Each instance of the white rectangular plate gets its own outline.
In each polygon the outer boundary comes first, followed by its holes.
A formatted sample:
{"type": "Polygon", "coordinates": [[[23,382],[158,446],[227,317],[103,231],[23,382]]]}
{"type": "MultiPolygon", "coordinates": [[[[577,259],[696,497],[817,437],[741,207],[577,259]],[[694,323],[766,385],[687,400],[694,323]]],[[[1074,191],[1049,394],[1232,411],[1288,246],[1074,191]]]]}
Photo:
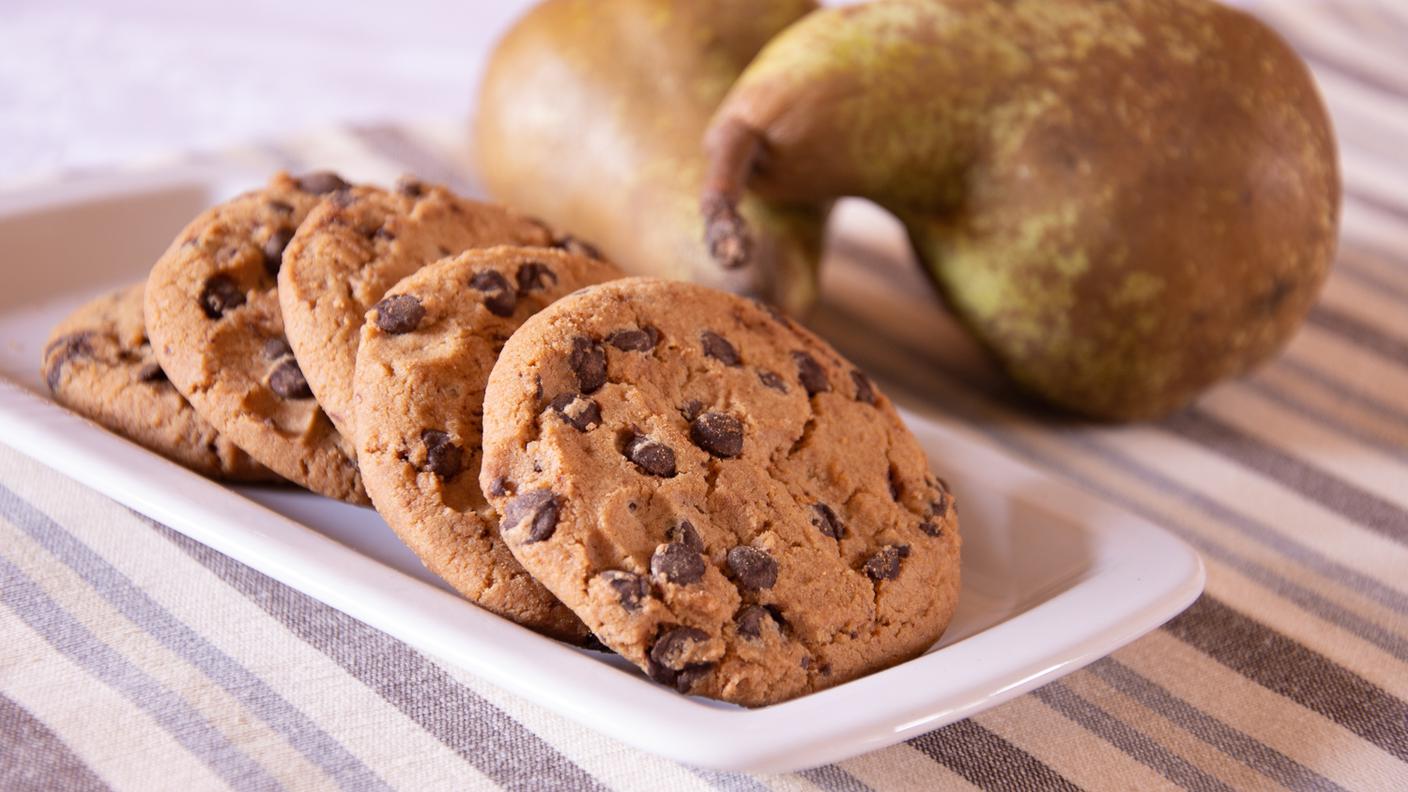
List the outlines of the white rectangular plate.
{"type": "Polygon", "coordinates": [[[718,769],[781,772],[818,765],[883,747],[974,714],[1082,667],[1158,626],[1190,604],[1202,590],[1204,571],[1197,554],[1166,532],[1038,472],[957,423],[918,406],[904,416],[959,499],[964,542],[962,595],[957,615],[943,640],[918,659],[820,693],[755,711],[681,696],[652,683],[621,661],[555,643],[468,604],[426,572],[374,512],[289,490],[233,489],[202,479],[64,410],[48,400],[38,376],[41,348],[50,329],[68,312],[95,294],[140,279],[177,231],[202,208],[262,181],[262,174],[175,172],[157,176],[99,178],[0,198],[0,252],[5,259],[6,287],[0,295],[0,440],[168,526],[439,658],[626,743],[693,765],[718,769]]]}

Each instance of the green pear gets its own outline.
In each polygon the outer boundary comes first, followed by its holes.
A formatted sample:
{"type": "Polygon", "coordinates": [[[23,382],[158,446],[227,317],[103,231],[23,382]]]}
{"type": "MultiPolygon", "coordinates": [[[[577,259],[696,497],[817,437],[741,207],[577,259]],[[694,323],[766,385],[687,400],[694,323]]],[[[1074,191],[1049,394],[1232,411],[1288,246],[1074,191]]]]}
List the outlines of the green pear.
{"type": "Polygon", "coordinates": [[[494,197],[594,243],[607,257],[630,273],[696,280],[765,299],[795,313],[804,311],[817,294],[817,269],[828,202],[810,201],[794,206],[747,197],[740,210],[753,231],[748,252],[763,267],[728,272],[714,265],[697,208],[707,163],[699,142],[708,121],[735,79],[770,38],[817,7],[812,0],[724,0],[708,3],[685,0],[549,0],[535,7],[499,42],[491,58],[481,90],[475,126],[477,168],[494,197]]]}
{"type": "Polygon", "coordinates": [[[1282,347],[1310,309],[1326,276],[1336,248],[1340,193],[1335,144],[1327,113],[1304,64],[1276,34],[1250,16],[1205,0],[880,0],[875,3],[817,11],[775,38],[738,80],[705,133],[712,166],[702,205],[714,236],[739,238],[721,250],[744,248],[750,222],[732,211],[739,196],[824,203],[845,195],[869,197],[903,221],[918,256],[951,308],[1017,383],[1040,397],[1077,413],[1108,419],[1156,418],[1187,404],[1215,381],[1247,371],[1282,347]]]}

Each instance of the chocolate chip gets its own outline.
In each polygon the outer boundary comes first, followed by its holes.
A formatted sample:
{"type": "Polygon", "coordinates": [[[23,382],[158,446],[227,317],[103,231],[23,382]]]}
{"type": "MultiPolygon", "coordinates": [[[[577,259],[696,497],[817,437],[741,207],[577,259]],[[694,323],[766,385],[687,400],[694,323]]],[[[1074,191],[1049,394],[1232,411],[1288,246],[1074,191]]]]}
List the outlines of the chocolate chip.
{"type": "Polygon", "coordinates": [[[506,477],[502,476],[497,476],[490,483],[488,494],[495,497],[501,497],[509,493],[510,483],[506,477]]]}
{"type": "Polygon", "coordinates": [[[769,315],[774,321],[785,326],[790,325],[790,320],[782,310],[775,305],[758,299],[752,299],[753,303],[769,315]]]}
{"type": "Polygon", "coordinates": [[[473,275],[468,283],[471,288],[485,293],[484,304],[491,313],[500,317],[507,317],[512,315],[516,306],[517,297],[504,275],[496,270],[484,270],[473,275]]]}
{"type": "Polygon", "coordinates": [[[265,270],[272,276],[276,276],[281,268],[283,253],[293,236],[293,230],[286,228],[281,228],[275,230],[265,242],[262,249],[264,257],[265,270]]]}
{"type": "Polygon", "coordinates": [[[580,643],[580,648],[607,654],[615,654],[614,650],[605,644],[594,634],[590,634],[580,643]]]}
{"type": "Polygon", "coordinates": [[[634,435],[627,440],[624,451],[626,457],[648,474],[669,479],[676,475],[676,463],[674,451],[664,444],[643,435],[634,435]]]}
{"type": "Polygon", "coordinates": [[[299,189],[310,194],[320,195],[349,188],[351,185],[334,172],[328,171],[318,171],[301,176],[296,180],[299,189]]]}
{"type": "Polygon", "coordinates": [[[809,656],[805,656],[800,659],[800,665],[803,670],[809,670],[811,663],[811,659],[809,656]]]}
{"type": "Polygon", "coordinates": [[[580,392],[588,394],[593,393],[605,384],[607,377],[605,351],[599,343],[578,335],[572,339],[573,348],[568,360],[569,367],[574,373],[577,379],[580,392]]]}
{"type": "Polygon", "coordinates": [[[788,625],[781,612],[778,606],[769,604],[763,606],[768,613],[781,630],[787,630],[788,625]]]}
{"type": "Polygon", "coordinates": [[[560,502],[557,496],[548,489],[540,489],[522,494],[510,502],[504,512],[500,527],[501,534],[505,534],[524,523],[528,523],[523,544],[529,544],[544,541],[552,537],[555,532],[560,516],[560,502]]]}
{"type": "Polygon", "coordinates": [[[701,333],[700,338],[704,354],[708,357],[715,359],[731,367],[740,365],[740,358],[735,348],[723,337],[711,331],[706,330],[701,333]]]}
{"type": "Polygon", "coordinates": [[[64,336],[50,346],[51,361],[46,374],[46,381],[51,391],[56,392],[65,365],[74,358],[85,357],[92,355],[92,349],[90,341],[92,334],[89,330],[64,336]]]}
{"type": "Polygon", "coordinates": [[[82,338],[86,339],[93,335],[93,331],[85,330],[63,336],[52,341],[46,345],[43,353],[46,358],[61,348],[75,343],[78,339],[82,338]]]}
{"type": "Polygon", "coordinates": [[[312,391],[297,362],[291,359],[287,359],[274,368],[268,378],[268,385],[275,394],[285,399],[307,399],[313,397],[312,391]]]}
{"type": "Polygon", "coordinates": [[[944,517],[947,513],[950,500],[946,492],[941,491],[937,499],[932,502],[930,506],[930,516],[944,517]]]}
{"type": "Polygon", "coordinates": [[[376,324],[379,329],[389,334],[398,335],[415,331],[425,316],[425,310],[420,300],[412,294],[391,295],[378,302],[374,307],[377,313],[376,324]]]}
{"type": "Polygon", "coordinates": [[[566,251],[572,254],[598,260],[604,260],[602,255],[598,248],[569,234],[564,234],[554,241],[553,246],[566,251]]]}
{"type": "Polygon", "coordinates": [[[667,530],[666,536],[669,541],[683,544],[698,553],[702,553],[705,548],[704,544],[695,527],[687,520],[682,520],[667,530]]]}
{"type": "Polygon", "coordinates": [[[549,407],[565,421],[579,431],[584,432],[593,428],[601,423],[601,414],[599,404],[595,401],[574,393],[561,393],[550,402],[549,407]]]}
{"type": "Polygon", "coordinates": [[[652,575],[678,585],[687,585],[698,582],[704,576],[706,565],[700,553],[683,543],[671,542],[657,547],[651,559],[650,566],[652,575]]]}
{"type": "Polygon", "coordinates": [[[769,589],[776,583],[778,571],[777,563],[770,554],[763,550],[746,545],[732,548],[727,554],[726,559],[727,565],[740,585],[752,589],[769,589]]]}
{"type": "Polygon", "coordinates": [[[649,585],[647,580],[641,575],[619,570],[606,570],[599,575],[616,593],[620,604],[625,610],[634,612],[640,609],[641,604],[649,595],[649,585]]]}
{"type": "Polygon", "coordinates": [[[675,689],[681,693],[688,693],[696,682],[710,672],[714,667],[714,663],[700,663],[690,665],[680,671],[676,677],[674,684],[675,689]]]}
{"type": "Polygon", "coordinates": [[[696,417],[690,424],[690,436],[695,445],[717,457],[724,458],[735,458],[741,455],[744,443],[743,426],[738,419],[728,414],[717,412],[706,412],[696,417]]]}
{"type": "Polygon", "coordinates": [[[516,274],[517,287],[520,293],[525,293],[537,290],[544,290],[558,283],[558,278],[549,266],[540,262],[527,262],[520,266],[516,274]]]}
{"type": "Polygon", "coordinates": [[[907,558],[910,553],[909,545],[887,545],[873,555],[864,565],[864,571],[868,577],[876,581],[896,579],[899,575],[902,559],[907,558]]]}
{"type": "Polygon", "coordinates": [[[844,526],[832,508],[827,504],[818,502],[813,505],[813,511],[812,524],[818,528],[823,535],[839,540],[843,538],[845,534],[844,526]]]}
{"type": "Polygon", "coordinates": [[[669,686],[682,693],[687,693],[694,681],[712,668],[712,664],[701,664],[697,669],[693,667],[679,672],[666,668],[647,656],[647,674],[654,681],[669,686]]]}
{"type": "Polygon", "coordinates": [[[662,668],[676,671],[683,670],[688,664],[684,659],[696,645],[710,640],[708,634],[699,629],[688,627],[676,627],[664,633],[649,650],[649,659],[662,668]]]}
{"type": "Polygon", "coordinates": [[[761,637],[764,625],[769,619],[780,627],[781,623],[776,614],[765,607],[754,605],[749,605],[741,609],[736,617],[737,633],[744,638],[757,639],[761,637]]]}
{"type": "Polygon", "coordinates": [[[788,390],[786,384],[780,376],[773,372],[761,369],[758,373],[759,378],[763,385],[782,393],[787,393],[788,390]]]}
{"type": "Polygon", "coordinates": [[[829,380],[823,368],[809,352],[795,351],[792,356],[798,368],[799,380],[810,397],[830,390],[829,380]]]}
{"type": "Polygon", "coordinates": [[[872,405],[877,404],[877,398],[870,379],[862,372],[858,370],[851,371],[851,376],[856,389],[856,400],[862,402],[872,405]]]}
{"type": "Polygon", "coordinates": [[[138,381],[144,383],[157,383],[166,382],[168,379],[163,369],[157,363],[148,363],[141,367],[138,371],[136,375],[138,381]]]}
{"type": "Polygon", "coordinates": [[[647,324],[644,328],[636,329],[623,329],[614,332],[606,339],[612,346],[622,351],[632,351],[647,352],[652,350],[657,345],[661,335],[658,329],[647,324]]]}
{"type": "Polygon", "coordinates": [[[695,420],[703,409],[703,403],[698,400],[690,400],[683,405],[680,410],[682,415],[686,421],[691,421],[695,420]]]}
{"type": "Polygon", "coordinates": [[[370,237],[375,240],[381,240],[386,242],[390,242],[396,240],[396,234],[386,226],[384,225],[374,230],[370,237]]]}
{"type": "Polygon", "coordinates": [[[291,355],[292,351],[290,346],[286,340],[282,338],[274,338],[266,341],[262,347],[262,354],[265,359],[272,361],[291,355]]]}
{"type": "MultiPolygon", "coordinates": [[[[937,499],[931,502],[928,517],[941,519],[946,516],[949,508],[950,499],[946,491],[941,490],[937,499]]],[[[926,519],[919,526],[920,530],[932,537],[938,537],[943,535],[943,527],[930,519],[926,519]]]]}
{"type": "Polygon", "coordinates": [[[206,316],[211,319],[219,319],[228,311],[245,304],[246,298],[245,293],[231,277],[218,273],[207,280],[200,295],[200,303],[206,316]]]}
{"type": "Polygon", "coordinates": [[[449,434],[443,431],[426,429],[420,435],[426,451],[425,469],[445,481],[451,480],[462,471],[463,449],[452,442],[449,434]]]}
{"type": "Polygon", "coordinates": [[[403,175],[395,182],[395,188],[397,192],[404,196],[412,198],[419,198],[425,193],[425,187],[420,181],[408,175],[403,175]]]}
{"type": "Polygon", "coordinates": [[[293,206],[285,202],[277,200],[271,200],[266,203],[267,208],[272,211],[279,214],[287,215],[293,213],[293,206]]]}

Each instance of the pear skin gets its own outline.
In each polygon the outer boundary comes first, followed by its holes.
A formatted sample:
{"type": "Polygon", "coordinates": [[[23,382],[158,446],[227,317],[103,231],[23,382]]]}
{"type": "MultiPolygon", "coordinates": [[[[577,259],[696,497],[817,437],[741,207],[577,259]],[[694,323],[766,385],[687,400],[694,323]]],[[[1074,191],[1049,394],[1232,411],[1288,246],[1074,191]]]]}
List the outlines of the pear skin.
{"type": "Polygon", "coordinates": [[[795,314],[805,311],[817,294],[817,268],[829,202],[809,201],[791,205],[749,196],[738,209],[752,231],[748,256],[764,266],[732,271],[717,268],[705,239],[705,225],[697,210],[707,162],[700,141],[704,127],[736,78],[770,38],[817,7],[811,0],[724,0],[708,3],[685,0],[547,0],[530,11],[496,46],[482,84],[474,131],[478,168],[492,196],[596,244],[606,256],[630,273],[701,282],[768,300],[795,314]]]}
{"type": "Polygon", "coordinates": [[[1179,409],[1217,381],[1243,373],[1277,353],[1304,319],[1329,272],[1337,241],[1341,189],[1333,131],[1308,69],[1280,38],[1252,17],[1205,0],[1133,0],[1116,4],[1080,0],[881,0],[869,4],[818,11],[778,36],[738,80],[705,133],[712,157],[705,216],[745,193],[793,203],[856,195],[875,200],[904,222],[920,260],[950,307],[1019,385],[1051,403],[1087,416],[1119,420],[1155,418],[1179,409]]]}

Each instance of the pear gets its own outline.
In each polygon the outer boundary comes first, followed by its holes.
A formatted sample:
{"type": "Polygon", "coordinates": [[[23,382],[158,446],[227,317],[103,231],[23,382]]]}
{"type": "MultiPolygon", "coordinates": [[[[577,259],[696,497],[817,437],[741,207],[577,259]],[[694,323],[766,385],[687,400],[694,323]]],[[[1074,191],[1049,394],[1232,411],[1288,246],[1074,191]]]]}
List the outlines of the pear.
{"type": "Polygon", "coordinates": [[[817,7],[812,0],[548,0],[531,9],[495,47],[481,89],[474,132],[478,170],[494,197],[592,242],[627,272],[677,279],[692,279],[765,299],[797,314],[816,297],[818,264],[828,202],[808,201],[795,207],[746,197],[738,209],[752,230],[748,255],[762,267],[728,272],[715,267],[697,208],[707,163],[699,142],[707,122],[735,79],[770,38],[817,7]]]}
{"type": "Polygon", "coordinates": [[[1334,139],[1323,103],[1304,64],[1277,35],[1249,15],[1203,0],[1011,0],[882,0],[815,12],[774,39],[736,82],[705,133],[712,166],[702,205],[713,235],[741,238],[721,248],[744,248],[751,221],[733,211],[740,196],[824,203],[847,194],[871,199],[902,220],[920,261],[953,311],[1020,386],[1057,405],[1092,417],[1119,420],[1154,418],[1174,411],[1223,378],[1240,374],[1276,353],[1306,316],[1327,274],[1336,246],[1341,192],[1334,139]]]}

